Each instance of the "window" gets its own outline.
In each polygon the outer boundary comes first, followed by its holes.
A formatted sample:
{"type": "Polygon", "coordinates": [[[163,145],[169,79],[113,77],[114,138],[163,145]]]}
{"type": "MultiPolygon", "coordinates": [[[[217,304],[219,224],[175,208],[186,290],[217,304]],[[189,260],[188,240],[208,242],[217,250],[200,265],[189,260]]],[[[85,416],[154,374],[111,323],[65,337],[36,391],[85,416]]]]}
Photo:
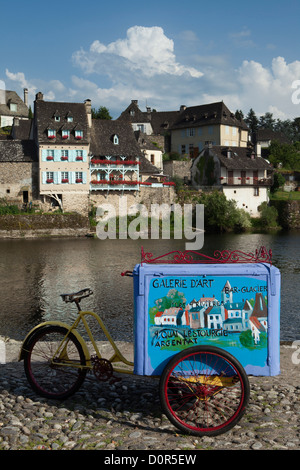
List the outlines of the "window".
{"type": "Polygon", "coordinates": [[[73,122],[73,117],[72,116],[68,116],[67,118],[67,122],[73,122]]]}
{"type": "Polygon", "coordinates": [[[186,153],[186,146],[185,145],[181,145],[181,153],[182,155],[186,153]]]}
{"type": "Polygon", "coordinates": [[[208,129],[208,134],[211,135],[213,134],[213,126],[209,126],[208,129]]]}
{"type": "Polygon", "coordinates": [[[235,136],[237,135],[237,128],[236,127],[232,127],[232,135],[235,136]]]}
{"type": "Polygon", "coordinates": [[[113,140],[114,145],[118,145],[119,143],[119,139],[118,135],[114,135],[113,140]]]}
{"type": "Polygon", "coordinates": [[[79,130],[75,130],[75,139],[80,140],[83,138],[83,131],[79,130]]]}
{"type": "Polygon", "coordinates": [[[55,117],[55,121],[58,122],[60,122],[60,116],[56,115],[55,117]]]}
{"type": "Polygon", "coordinates": [[[68,183],[69,181],[69,176],[68,172],[61,172],[61,182],[64,183],[68,183]]]}
{"type": "Polygon", "coordinates": [[[47,158],[46,156],[47,161],[51,161],[54,160],[54,150],[47,150],[47,158]]]}
{"type": "Polygon", "coordinates": [[[189,137],[193,137],[195,134],[195,130],[194,128],[191,128],[187,129],[187,136],[189,137]]]}
{"type": "Polygon", "coordinates": [[[82,183],[83,181],[83,173],[81,172],[76,172],[75,175],[75,182],[78,183],[82,183]]]}
{"type": "Polygon", "coordinates": [[[137,129],[143,133],[145,132],[145,128],[143,124],[137,124],[137,129]]]}
{"type": "Polygon", "coordinates": [[[48,129],[48,138],[50,139],[54,139],[56,136],[56,131],[53,129],[48,129]]]}
{"type": "Polygon", "coordinates": [[[68,130],[62,130],[62,138],[64,139],[68,139],[70,136],[70,131],[68,130]]]}
{"type": "Polygon", "coordinates": [[[17,110],[17,104],[11,103],[10,104],[10,111],[16,112],[17,110]]]}
{"type": "Polygon", "coordinates": [[[83,150],[77,150],[76,153],[76,160],[78,161],[82,161],[83,159],[83,150]]]}
{"type": "Polygon", "coordinates": [[[229,126],[225,126],[225,134],[228,135],[229,135],[229,126]]]}
{"type": "Polygon", "coordinates": [[[259,196],[259,188],[258,187],[254,187],[254,196],[259,196]]]}
{"type": "Polygon", "coordinates": [[[155,158],[154,154],[151,154],[150,159],[151,157],[151,162],[154,166],[155,162],[155,158]]]}
{"type": "Polygon", "coordinates": [[[61,153],[61,160],[63,161],[67,161],[69,156],[69,154],[68,150],[62,150],[61,153]]]}
{"type": "Polygon", "coordinates": [[[46,182],[49,183],[53,183],[54,177],[54,172],[46,172],[46,182]]]}

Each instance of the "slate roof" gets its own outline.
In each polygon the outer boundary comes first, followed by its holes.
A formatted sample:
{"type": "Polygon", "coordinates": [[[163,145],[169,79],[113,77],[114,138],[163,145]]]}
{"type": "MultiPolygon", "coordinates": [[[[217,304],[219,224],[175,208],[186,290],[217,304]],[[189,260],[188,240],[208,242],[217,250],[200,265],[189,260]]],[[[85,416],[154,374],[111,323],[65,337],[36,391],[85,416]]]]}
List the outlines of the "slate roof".
{"type": "Polygon", "coordinates": [[[286,136],[283,132],[275,131],[274,131],[270,129],[261,129],[253,133],[253,143],[265,141],[277,141],[280,143],[291,143],[291,142],[286,136]]]}
{"type": "Polygon", "coordinates": [[[17,116],[25,118],[28,118],[28,115],[29,109],[15,91],[5,90],[0,90],[0,115],[11,116],[17,116]],[[17,111],[11,111],[10,108],[10,103],[17,104],[17,111]]]}
{"type": "Polygon", "coordinates": [[[39,143],[49,143],[48,134],[48,129],[52,129],[56,131],[56,138],[51,143],[68,144],[89,144],[89,129],[86,109],[86,105],[82,103],[52,102],[45,101],[42,99],[36,99],[35,104],[34,117],[35,115],[37,130],[37,136],[39,143]],[[83,138],[79,142],[75,138],[75,130],[83,130],[83,138]],[[66,142],[62,137],[62,130],[70,130],[70,137],[66,142]],[[74,121],[70,122],[67,121],[67,116],[72,116],[74,121]],[[60,116],[60,121],[55,121],[55,116],[60,116]]]}
{"type": "Polygon", "coordinates": [[[248,130],[246,123],[242,120],[237,119],[234,114],[227,107],[223,102],[213,103],[190,107],[185,108],[179,115],[179,116],[175,123],[173,124],[172,129],[180,129],[188,127],[198,127],[206,125],[222,124],[224,125],[235,126],[243,129],[248,130]]]}
{"type": "Polygon", "coordinates": [[[158,168],[151,164],[143,155],[135,137],[134,132],[130,123],[125,121],[117,120],[108,120],[94,119],[92,122],[90,150],[91,154],[96,157],[109,156],[116,157],[121,156],[125,156],[129,158],[138,158],[140,162],[139,172],[143,174],[158,174],[159,172],[158,168]],[[115,145],[113,142],[114,135],[117,135],[119,139],[119,144],[115,145]]]}
{"type": "Polygon", "coordinates": [[[37,149],[33,140],[0,140],[0,162],[38,162],[38,156],[37,149]]]}
{"type": "Polygon", "coordinates": [[[146,112],[142,112],[138,106],[138,101],[136,100],[132,100],[130,104],[121,114],[118,118],[117,120],[130,122],[131,123],[143,123],[150,122],[150,118],[151,114],[146,112]]]}
{"type": "Polygon", "coordinates": [[[144,112],[139,109],[137,100],[132,100],[131,104],[122,112],[118,119],[118,120],[127,121],[131,123],[150,123],[152,127],[153,133],[157,135],[162,135],[166,133],[172,126],[180,114],[180,111],[164,111],[160,112],[151,110],[144,112]]]}
{"type": "Polygon", "coordinates": [[[18,125],[15,125],[15,120],[12,130],[11,134],[14,139],[19,140],[26,140],[30,138],[31,128],[33,120],[32,119],[28,119],[26,120],[20,120],[18,121],[18,125]]]}
{"type": "Polygon", "coordinates": [[[139,157],[141,156],[141,152],[136,140],[133,130],[130,123],[116,120],[108,120],[94,119],[92,122],[90,151],[95,156],[116,156],[139,157]],[[113,135],[117,135],[119,139],[119,144],[115,145],[113,142],[113,135]]]}
{"type": "Polygon", "coordinates": [[[262,157],[258,157],[252,158],[251,155],[253,152],[250,148],[244,147],[231,147],[231,158],[228,158],[227,155],[228,147],[218,146],[213,146],[204,150],[204,152],[208,152],[212,155],[216,155],[219,159],[222,165],[229,170],[267,170],[272,171],[273,169],[272,165],[266,160],[262,157]]]}

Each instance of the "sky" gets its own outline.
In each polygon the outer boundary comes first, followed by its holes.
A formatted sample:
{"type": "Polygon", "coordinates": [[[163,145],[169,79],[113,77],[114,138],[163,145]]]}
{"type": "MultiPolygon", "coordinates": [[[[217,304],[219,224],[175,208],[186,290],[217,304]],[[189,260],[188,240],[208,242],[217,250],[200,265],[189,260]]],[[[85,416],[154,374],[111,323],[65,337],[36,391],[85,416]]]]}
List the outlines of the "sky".
{"type": "Polygon", "coordinates": [[[276,119],[293,119],[300,116],[300,0],[275,1],[265,0],[247,2],[231,0],[188,0],[153,0],[149,2],[116,0],[105,1],[53,0],[49,2],[16,0],[12,3],[0,1],[1,37],[0,72],[0,89],[15,90],[23,99],[23,89],[28,88],[31,107],[37,92],[42,91],[45,100],[71,102],[81,102],[91,98],[94,109],[105,105],[115,120],[133,100],[137,100],[142,111],[149,107],[158,111],[176,111],[181,105],[192,106],[223,101],[231,111],[242,110],[245,116],[252,107],[258,117],[270,111],[276,119]]]}

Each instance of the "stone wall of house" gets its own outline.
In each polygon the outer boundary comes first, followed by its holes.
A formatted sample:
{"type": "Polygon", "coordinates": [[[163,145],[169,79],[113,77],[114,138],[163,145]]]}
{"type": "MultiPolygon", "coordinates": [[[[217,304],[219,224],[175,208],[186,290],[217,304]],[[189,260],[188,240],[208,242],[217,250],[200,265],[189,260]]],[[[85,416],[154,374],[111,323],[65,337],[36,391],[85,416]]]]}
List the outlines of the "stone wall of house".
{"type": "MultiPolygon", "coordinates": [[[[75,212],[84,216],[87,216],[89,211],[89,194],[85,192],[64,192],[61,196],[62,198],[63,212],[75,212]]],[[[41,210],[46,212],[50,212],[59,208],[59,206],[55,199],[49,195],[42,195],[39,200],[34,202],[41,210]]]]}
{"type": "Polygon", "coordinates": [[[38,180],[38,163],[24,162],[1,162],[0,173],[0,198],[4,198],[11,204],[23,204],[23,191],[28,191],[28,197],[29,201],[37,198],[38,190],[36,183],[38,180]]]}
{"type": "MultiPolygon", "coordinates": [[[[176,197],[176,193],[173,186],[165,186],[163,187],[152,188],[146,187],[141,187],[140,191],[134,192],[129,191],[123,195],[123,205],[127,204],[127,208],[137,204],[143,204],[150,213],[151,208],[151,204],[168,204],[170,205],[175,202],[176,197]]],[[[117,216],[119,212],[121,194],[115,191],[108,194],[104,192],[98,191],[90,194],[90,207],[98,207],[104,204],[111,204],[115,209],[117,216]]]]}
{"type": "Polygon", "coordinates": [[[191,178],[191,167],[192,163],[189,159],[189,161],[187,161],[169,160],[163,162],[163,172],[171,177],[178,177],[184,179],[190,180],[191,178]]]}

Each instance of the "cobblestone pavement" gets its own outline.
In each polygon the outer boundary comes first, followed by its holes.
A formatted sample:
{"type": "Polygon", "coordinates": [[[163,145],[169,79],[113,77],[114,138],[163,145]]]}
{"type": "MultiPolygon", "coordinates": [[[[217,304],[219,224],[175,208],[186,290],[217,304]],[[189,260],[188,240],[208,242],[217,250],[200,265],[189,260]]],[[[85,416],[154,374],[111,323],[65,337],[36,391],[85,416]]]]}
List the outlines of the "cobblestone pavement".
{"type": "Polygon", "coordinates": [[[79,392],[62,403],[40,398],[31,389],[27,383],[23,369],[23,363],[16,361],[20,345],[10,340],[7,344],[7,356],[6,363],[0,365],[0,450],[27,450],[31,449],[68,450],[105,450],[109,451],[128,450],[160,451],[221,450],[300,450],[300,363],[298,365],[300,345],[281,345],[281,375],[274,377],[250,377],[251,390],[250,403],[244,416],[238,425],[230,431],[217,437],[196,437],[181,434],[161,413],[158,395],[158,381],[154,379],[124,376],[123,380],[113,385],[98,382],[92,377],[86,380],[79,392]]]}

